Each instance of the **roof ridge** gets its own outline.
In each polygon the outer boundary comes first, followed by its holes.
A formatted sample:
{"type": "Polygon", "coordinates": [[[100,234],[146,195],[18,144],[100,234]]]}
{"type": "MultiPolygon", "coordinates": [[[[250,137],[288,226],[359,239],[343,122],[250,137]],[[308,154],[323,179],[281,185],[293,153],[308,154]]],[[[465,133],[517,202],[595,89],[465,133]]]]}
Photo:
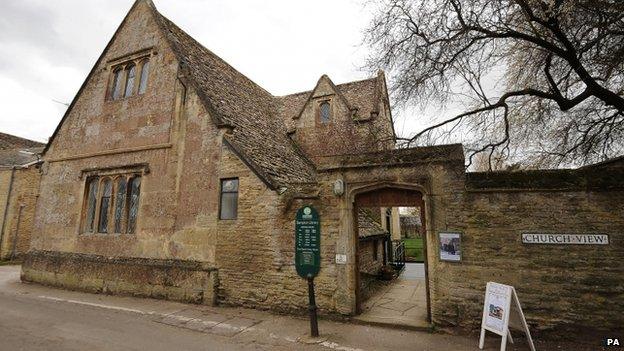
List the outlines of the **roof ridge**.
{"type": "Polygon", "coordinates": [[[187,37],[194,43],[209,54],[213,56],[231,69],[235,72],[258,88],[270,95],[273,96],[272,94],[246,75],[241,72],[230,64],[228,62],[198,41],[196,39],[181,28],[175,23],[158,11],[159,10],[154,6],[154,12],[167,22],[166,24],[174,27],[187,37]]]}
{"type": "Polygon", "coordinates": [[[38,141],[33,140],[11,134],[0,132],[0,149],[6,149],[13,148],[11,149],[24,148],[41,147],[47,145],[38,141]],[[7,141],[7,147],[4,146],[4,141],[7,141]],[[15,147],[8,147],[8,143],[14,146],[15,147]]]}
{"type": "Polygon", "coordinates": [[[224,60],[205,47],[174,23],[152,7],[152,12],[164,35],[179,61],[182,75],[180,79],[188,80],[218,128],[225,126],[233,127],[229,135],[223,139],[230,144],[240,158],[268,185],[274,189],[284,184],[305,181],[314,181],[316,177],[316,168],[291,145],[286,126],[279,117],[278,107],[274,96],[259,85],[237,70],[224,60]]]}
{"type": "MultiPolygon", "coordinates": [[[[343,87],[349,85],[375,80],[377,79],[377,75],[369,78],[356,80],[342,83],[338,84],[334,84],[337,88],[343,87]]],[[[302,91],[294,93],[283,95],[279,95],[273,97],[280,98],[289,97],[313,92],[314,88],[310,90],[302,91]]]]}

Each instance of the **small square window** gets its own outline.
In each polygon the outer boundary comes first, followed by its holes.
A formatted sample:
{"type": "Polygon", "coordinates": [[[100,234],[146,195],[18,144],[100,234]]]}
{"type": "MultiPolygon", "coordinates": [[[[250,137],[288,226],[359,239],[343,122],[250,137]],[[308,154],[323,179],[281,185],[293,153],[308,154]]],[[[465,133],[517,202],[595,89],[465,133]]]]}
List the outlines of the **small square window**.
{"type": "Polygon", "coordinates": [[[229,179],[222,179],[221,182],[220,206],[219,219],[237,219],[237,213],[238,191],[239,183],[238,178],[231,178],[229,179]]]}

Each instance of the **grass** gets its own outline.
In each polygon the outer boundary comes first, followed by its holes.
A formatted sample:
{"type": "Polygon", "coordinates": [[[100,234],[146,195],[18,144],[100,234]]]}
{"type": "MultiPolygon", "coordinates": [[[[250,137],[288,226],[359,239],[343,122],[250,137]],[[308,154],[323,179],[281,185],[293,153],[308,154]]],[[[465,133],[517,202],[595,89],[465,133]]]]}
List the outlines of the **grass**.
{"type": "Polygon", "coordinates": [[[414,261],[421,262],[424,260],[423,251],[423,242],[422,238],[413,238],[409,239],[402,239],[405,245],[405,249],[406,259],[409,261],[414,261]]]}

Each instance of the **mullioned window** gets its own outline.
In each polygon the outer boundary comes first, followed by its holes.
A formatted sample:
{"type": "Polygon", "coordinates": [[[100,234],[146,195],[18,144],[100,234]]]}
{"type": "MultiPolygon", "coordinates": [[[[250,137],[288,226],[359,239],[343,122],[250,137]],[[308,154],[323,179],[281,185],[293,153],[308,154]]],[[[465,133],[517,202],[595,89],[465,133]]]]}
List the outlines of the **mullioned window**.
{"type": "Polygon", "coordinates": [[[139,174],[119,174],[117,175],[91,176],[87,179],[86,192],[83,207],[83,221],[82,232],[87,233],[98,233],[105,234],[109,233],[120,234],[133,234],[136,230],[140,195],[141,177],[139,174]]]}

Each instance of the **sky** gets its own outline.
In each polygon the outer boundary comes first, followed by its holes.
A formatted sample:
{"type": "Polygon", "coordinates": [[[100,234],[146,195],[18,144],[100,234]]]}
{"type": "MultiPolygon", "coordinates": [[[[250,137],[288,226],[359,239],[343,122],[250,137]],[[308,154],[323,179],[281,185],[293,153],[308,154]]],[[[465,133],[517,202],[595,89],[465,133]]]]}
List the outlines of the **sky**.
{"type": "MultiPolygon", "coordinates": [[[[283,95],[312,89],[322,74],[327,74],[336,84],[370,77],[370,73],[362,69],[368,50],[362,43],[363,32],[371,18],[371,8],[364,6],[364,1],[348,0],[327,0],[305,1],[279,0],[264,1],[254,0],[153,0],[160,12],[173,21],[197,40],[274,95],[283,95]]],[[[1,0],[0,8],[0,131],[44,142],[49,138],[85,78],[132,4],[134,0],[1,0]]],[[[394,109],[395,129],[400,136],[410,135],[428,125],[428,117],[412,109],[394,109]]]]}

